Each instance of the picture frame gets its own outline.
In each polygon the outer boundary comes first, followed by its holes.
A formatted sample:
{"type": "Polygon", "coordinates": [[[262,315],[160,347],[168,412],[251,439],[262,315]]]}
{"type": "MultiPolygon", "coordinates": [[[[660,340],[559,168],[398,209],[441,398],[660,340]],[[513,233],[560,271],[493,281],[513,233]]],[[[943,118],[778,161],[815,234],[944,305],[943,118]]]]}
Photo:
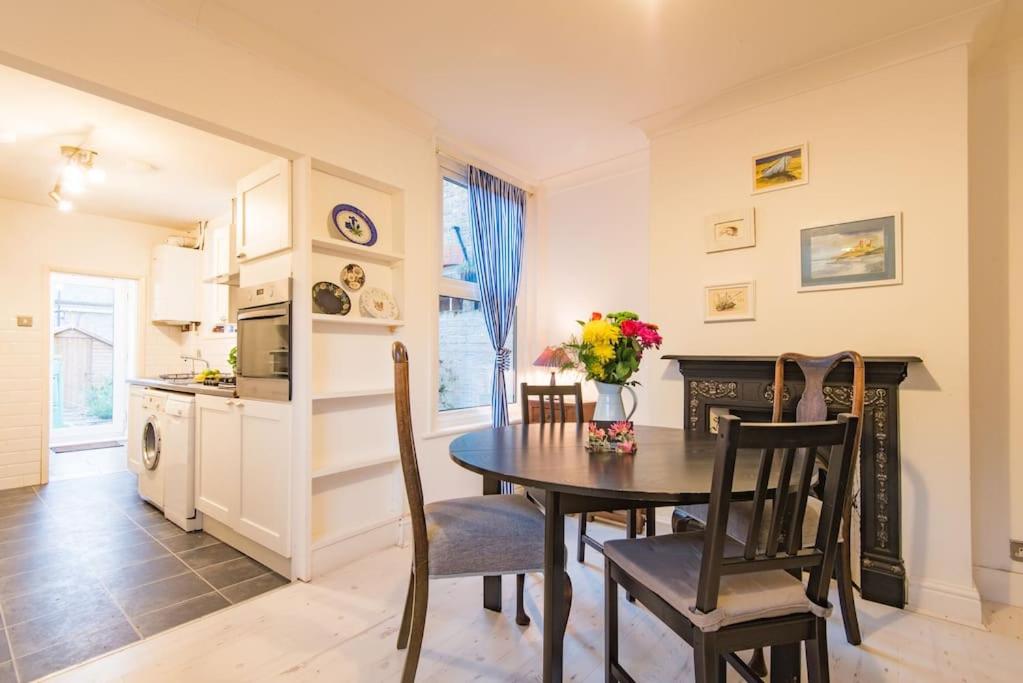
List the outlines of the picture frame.
{"type": "Polygon", "coordinates": [[[755,320],[755,281],[709,285],[704,287],[704,322],[709,323],[755,320]]]}
{"type": "Polygon", "coordinates": [[[798,291],[802,292],[897,285],[902,283],[902,218],[900,212],[889,212],[869,217],[804,228],[800,232],[800,279],[798,291]]]}
{"type": "Polygon", "coordinates": [[[723,212],[710,215],[705,218],[705,253],[712,253],[737,249],[753,247],[756,243],[755,226],[755,212],[752,206],[727,212],[723,212]]]}
{"type": "Polygon", "coordinates": [[[752,194],[757,194],[804,185],[809,182],[808,142],[752,156],[752,194]]]}

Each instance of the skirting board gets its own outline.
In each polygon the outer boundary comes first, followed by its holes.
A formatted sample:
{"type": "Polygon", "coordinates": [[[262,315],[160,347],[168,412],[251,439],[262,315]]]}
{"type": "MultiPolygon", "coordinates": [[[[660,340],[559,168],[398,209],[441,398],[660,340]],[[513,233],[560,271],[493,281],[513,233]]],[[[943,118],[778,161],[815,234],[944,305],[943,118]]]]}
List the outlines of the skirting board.
{"type": "Polygon", "coordinates": [[[906,609],[937,618],[984,630],[981,599],[975,586],[968,587],[910,577],[908,581],[908,597],[906,609]]]}
{"type": "Polygon", "coordinates": [[[401,544],[400,519],[394,518],[352,533],[331,542],[321,544],[313,549],[312,558],[312,576],[314,580],[328,572],[362,558],[373,552],[401,544]]]}
{"type": "Polygon", "coordinates": [[[1010,571],[979,566],[974,566],[974,577],[983,600],[990,601],[1019,607],[1023,607],[1023,573],[1019,573],[1010,571]]]}
{"type": "Polygon", "coordinates": [[[211,535],[242,552],[278,573],[290,579],[294,579],[291,569],[291,560],[275,553],[231,529],[208,515],[203,515],[203,529],[211,535]]]}

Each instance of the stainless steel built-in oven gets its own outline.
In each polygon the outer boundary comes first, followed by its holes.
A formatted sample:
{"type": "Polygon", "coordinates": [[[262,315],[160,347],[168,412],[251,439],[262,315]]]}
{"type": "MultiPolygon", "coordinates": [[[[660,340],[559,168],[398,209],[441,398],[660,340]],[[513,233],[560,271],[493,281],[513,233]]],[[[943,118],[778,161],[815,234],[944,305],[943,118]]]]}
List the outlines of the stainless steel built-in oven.
{"type": "Polygon", "coordinates": [[[291,344],[291,279],[285,279],[257,286],[241,288],[238,316],[237,342],[238,346],[237,391],[239,397],[276,400],[290,400],[291,374],[290,352],[291,344]]]}

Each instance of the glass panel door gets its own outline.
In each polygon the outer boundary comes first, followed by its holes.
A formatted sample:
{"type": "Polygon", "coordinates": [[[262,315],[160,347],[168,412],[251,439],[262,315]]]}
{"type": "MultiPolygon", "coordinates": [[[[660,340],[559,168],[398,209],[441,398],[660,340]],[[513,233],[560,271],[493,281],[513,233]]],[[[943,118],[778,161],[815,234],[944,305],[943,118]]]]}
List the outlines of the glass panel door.
{"type": "Polygon", "coordinates": [[[50,446],[124,438],[127,416],[127,378],[134,374],[138,320],[137,281],[62,273],[52,273],[50,283],[51,405],[50,446]]]}

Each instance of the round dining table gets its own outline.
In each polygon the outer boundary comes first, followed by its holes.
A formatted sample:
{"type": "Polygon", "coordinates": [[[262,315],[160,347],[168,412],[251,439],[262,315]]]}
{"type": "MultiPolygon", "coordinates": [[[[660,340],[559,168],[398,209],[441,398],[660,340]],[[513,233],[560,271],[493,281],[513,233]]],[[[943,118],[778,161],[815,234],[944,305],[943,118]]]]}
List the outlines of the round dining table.
{"type": "MultiPolygon", "coordinates": [[[[634,454],[592,453],[587,450],[588,428],[586,424],[549,424],[515,425],[477,431],[457,437],[450,445],[450,457],[459,465],[483,476],[483,494],[499,494],[501,481],[544,490],[545,538],[543,618],[543,681],[562,681],[564,632],[570,607],[571,585],[565,570],[566,556],[564,521],[566,514],[646,508],[652,505],[672,505],[708,502],[712,484],[716,436],[673,428],[635,426],[637,450],[634,454]]],[[[734,499],[752,498],[759,464],[757,454],[741,454],[737,459],[732,492],[734,499]]],[[[484,577],[484,607],[500,612],[501,602],[501,577],[484,577]]]]}

